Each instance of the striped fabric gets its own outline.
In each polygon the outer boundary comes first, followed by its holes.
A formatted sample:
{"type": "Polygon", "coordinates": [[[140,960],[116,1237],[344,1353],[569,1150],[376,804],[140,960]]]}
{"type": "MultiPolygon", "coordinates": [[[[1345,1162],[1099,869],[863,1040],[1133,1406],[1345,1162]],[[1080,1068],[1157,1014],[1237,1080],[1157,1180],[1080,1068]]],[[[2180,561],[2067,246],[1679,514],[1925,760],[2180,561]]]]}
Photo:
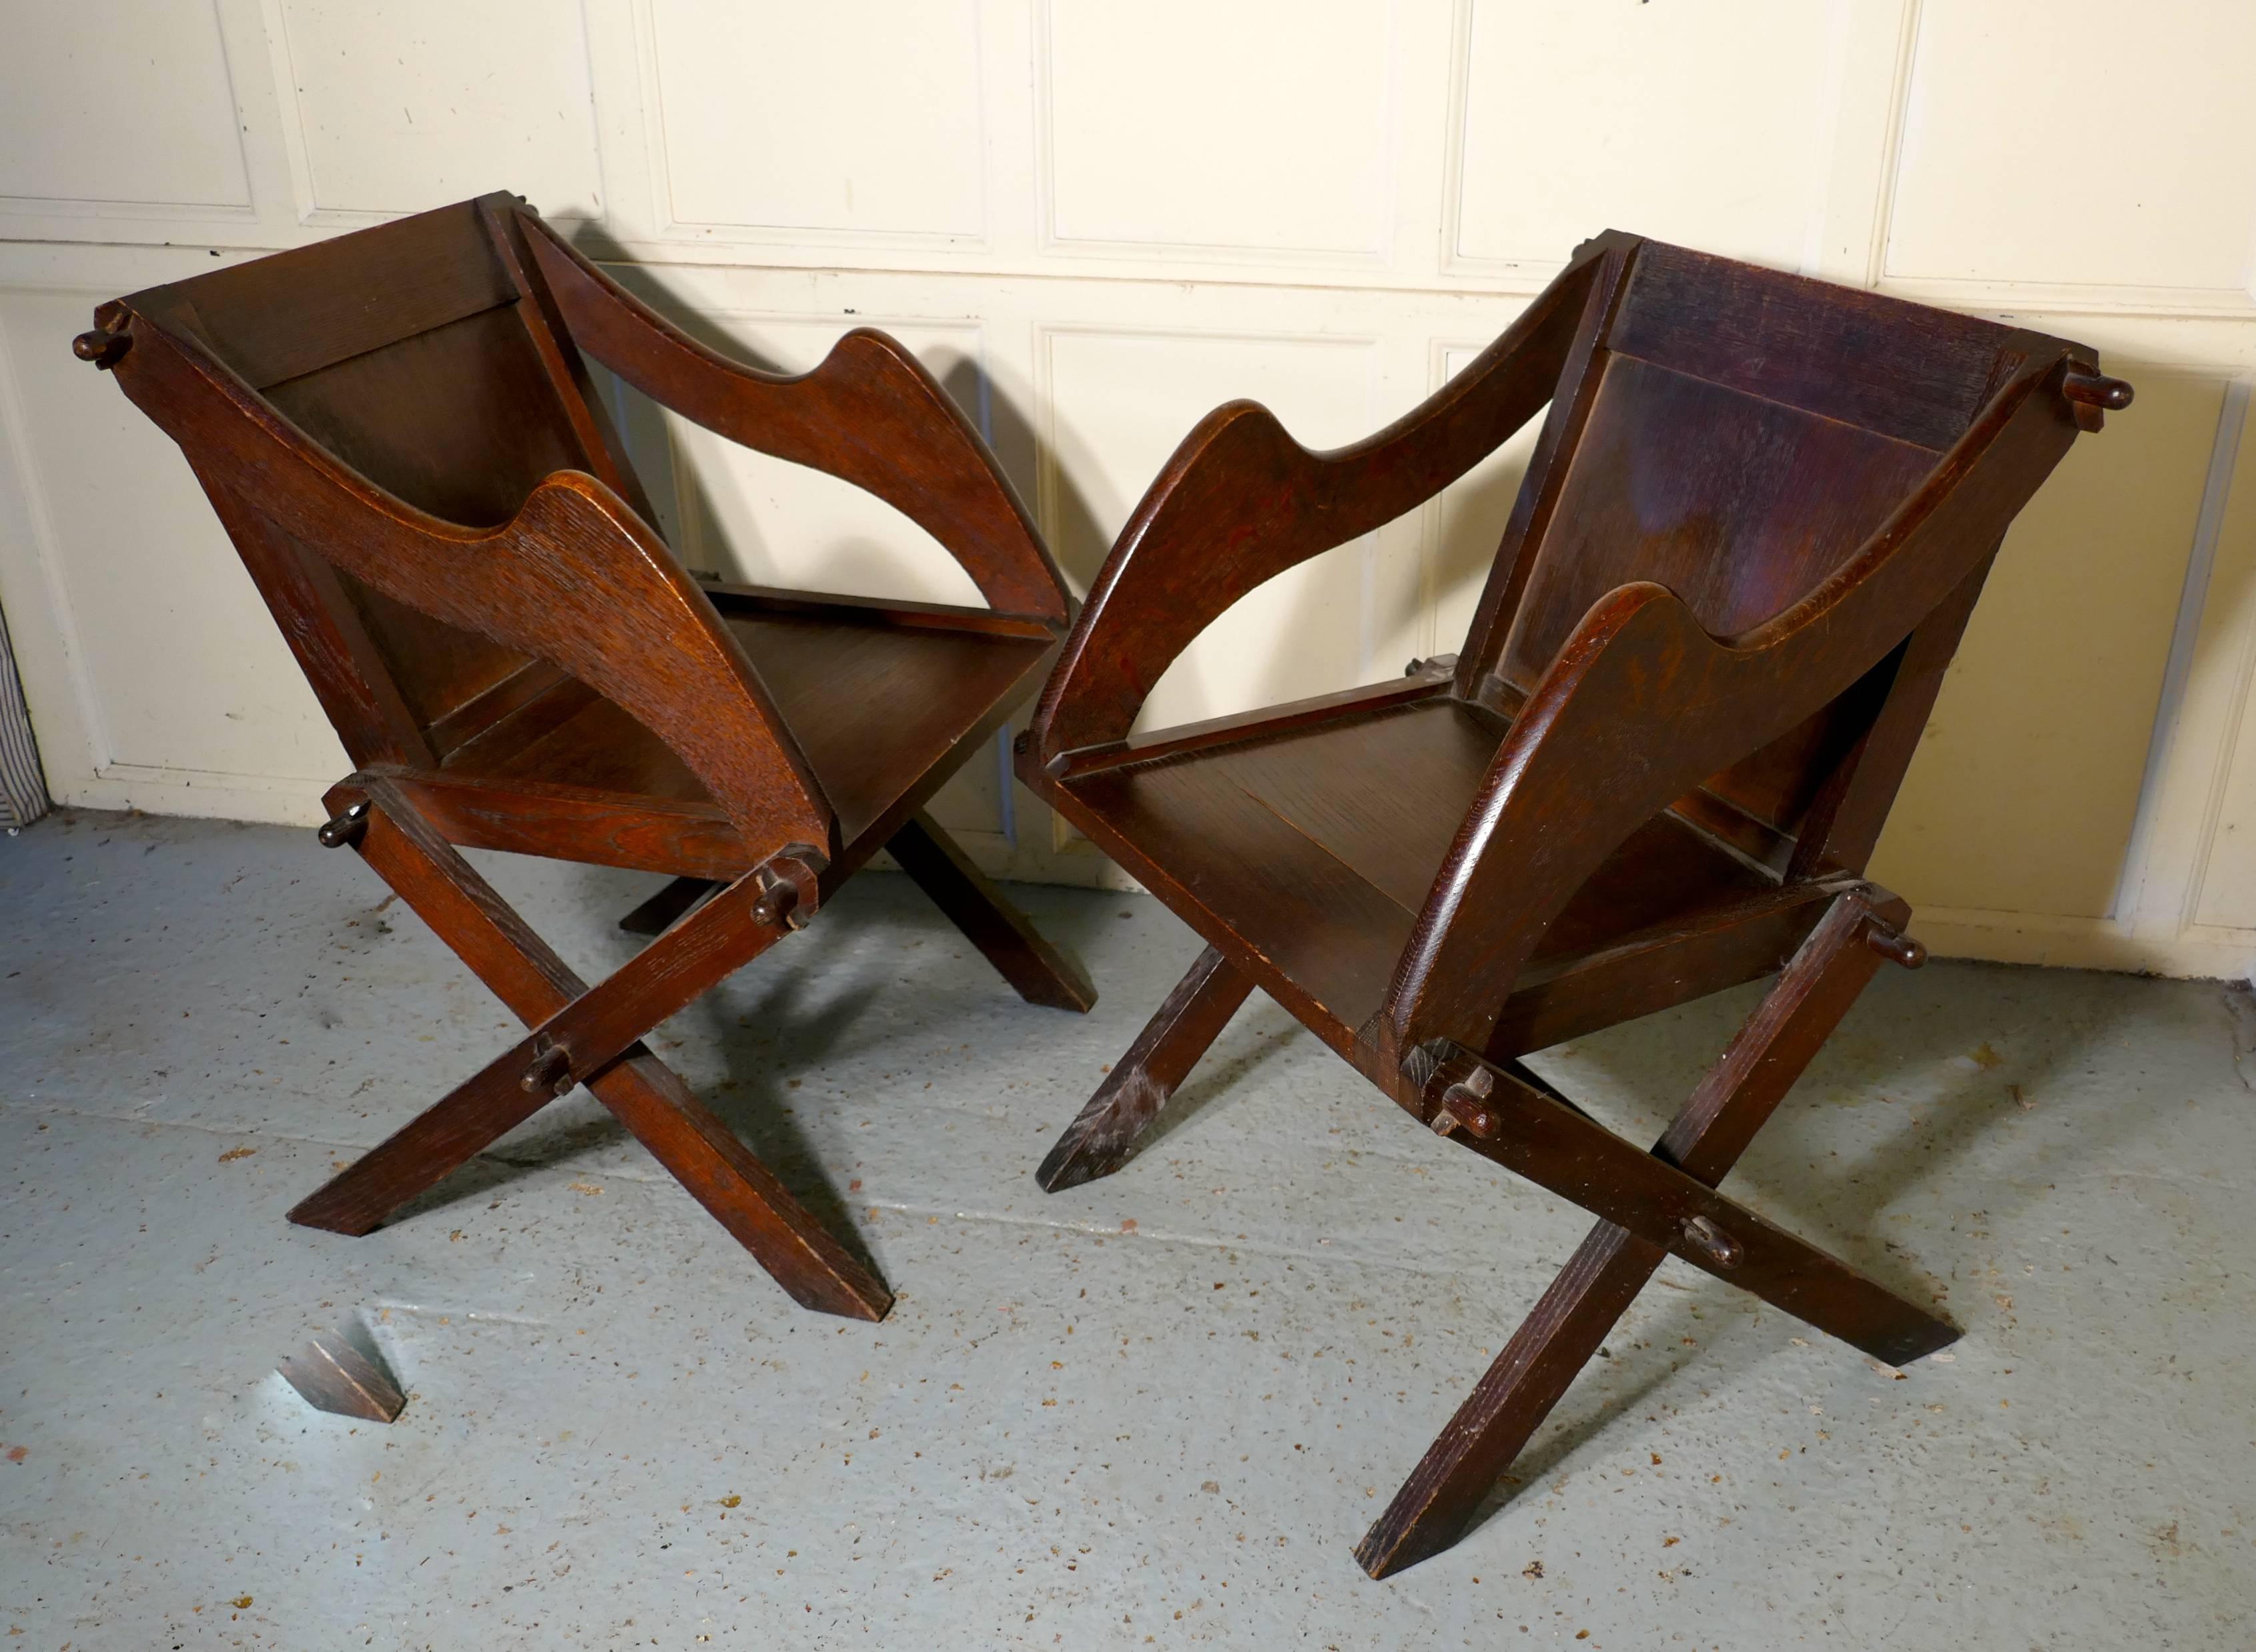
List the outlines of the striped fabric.
{"type": "Polygon", "coordinates": [[[4,618],[0,616],[0,827],[12,832],[44,815],[50,806],[32,728],[8,638],[4,618]]]}

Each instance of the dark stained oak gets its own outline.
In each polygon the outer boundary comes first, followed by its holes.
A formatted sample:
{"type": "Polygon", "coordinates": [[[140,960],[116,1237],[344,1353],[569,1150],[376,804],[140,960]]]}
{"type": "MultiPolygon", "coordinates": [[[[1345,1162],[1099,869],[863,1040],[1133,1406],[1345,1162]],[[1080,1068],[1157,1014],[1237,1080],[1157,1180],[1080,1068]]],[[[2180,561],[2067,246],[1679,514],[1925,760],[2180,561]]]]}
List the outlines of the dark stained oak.
{"type": "Polygon", "coordinates": [[[1195,427],[1133,512],[1063,646],[1019,752],[1022,778],[1199,933],[1209,949],[1054,1147],[1039,1177],[1053,1191],[1117,1170],[1248,991],[1258,985],[1421,1124],[1583,1206],[1601,1222],[1364,1539],[1357,1556],[1378,1577],[1448,1548],[1666,1255],[1698,1266],[1879,1359],[1906,1361],[1951,1340],[1953,1327],[1718,1193],[1717,1186],[1886,957],[1916,967],[1907,907],[1862,875],[2004,532],[2076,438],[2131,398],[2082,345],[1609,232],[1587,244],[1508,332],[1435,396],[1369,441],[1325,454],[1304,450],[1258,405],[1230,403],[1195,427]],[[1130,732],[1160,674],[1234,601],[1265,580],[1428,500],[1540,413],[1540,431],[1471,626],[1458,652],[1387,683],[1183,729],[1130,732]],[[1525,1054],[1777,971],[1767,997],[1651,1153],[1613,1136],[1519,1061],[1525,1054]]]}
{"type": "Polygon", "coordinates": [[[1009,906],[978,867],[929,817],[920,812],[903,823],[888,841],[887,849],[897,863],[956,924],[1019,994],[1028,1002],[1084,1013],[1095,1006],[1096,993],[1082,971],[1042,938],[1024,917],[1009,906]]]}
{"type": "Polygon", "coordinates": [[[1127,1160],[1142,1132],[1157,1118],[1177,1087],[1251,992],[1251,979],[1210,947],[1206,950],[1039,1167],[1036,1179],[1046,1190],[1055,1193],[1115,1171],[1127,1160]]]}
{"type": "Polygon", "coordinates": [[[720,882],[702,878],[682,876],[674,878],[619,921],[618,928],[629,933],[654,936],[661,934],[707,894],[726,886],[720,882]]]}
{"type": "MultiPolygon", "coordinates": [[[[1680,1231],[1673,1246],[1602,1218],[1363,1540],[1357,1556],[1373,1577],[1386,1576],[1453,1543],[1489,1491],[1672,1248],[1694,1264],[1752,1288],[1744,1253],[1720,1269],[1712,1253],[1691,1246],[1680,1231]]],[[[1825,915],[1781,973],[1778,982],[1656,1144],[1653,1157],[1710,1186],[1722,1179],[1845,1013],[1881,961],[1865,942],[1874,907],[1863,889],[1854,886],[1829,900],[1825,915]]],[[[1900,1365],[1949,1345],[1958,1333],[1948,1324],[1858,1279],[1850,1290],[1878,1311],[1871,1320],[1822,1326],[1881,1359],[1900,1365]]],[[[1829,1314],[1846,1295],[1819,1264],[1787,1274],[1790,1286],[1824,1281],[1822,1312],[1829,1314]]],[[[1900,901],[1883,897],[1879,916],[1900,924],[1908,913],[1900,901]]],[[[1752,1225],[1726,1216],[1724,1227],[1743,1242],[1752,1225]]],[[[1816,1321],[1806,1307],[1760,1292],[1787,1310],[1816,1321]]]]}
{"type": "Polygon", "coordinates": [[[574,1084],[583,1083],[800,1303],[850,1317],[882,1318],[892,1295],[639,1041],[652,1027],[813,919],[829,893],[886,844],[909,844],[924,886],[1026,998],[1086,1010],[1094,992],[921,811],[942,782],[989,742],[1052,660],[1072,605],[1054,566],[991,455],[920,364],[882,333],[853,331],[813,374],[759,373],[696,345],[579,257],[518,197],[498,194],[106,303],[75,345],[181,447],[358,769],[331,793],[324,843],[352,845],[527,1025],[527,1035],[295,1208],[294,1222],[363,1234],[574,1084]],[[960,560],[991,606],[983,610],[699,582],[674,558],[589,375],[588,358],[733,440],[840,477],[901,507],[960,560]],[[647,870],[675,879],[628,922],[655,939],[607,981],[584,985],[468,865],[462,845],[647,870]]]}

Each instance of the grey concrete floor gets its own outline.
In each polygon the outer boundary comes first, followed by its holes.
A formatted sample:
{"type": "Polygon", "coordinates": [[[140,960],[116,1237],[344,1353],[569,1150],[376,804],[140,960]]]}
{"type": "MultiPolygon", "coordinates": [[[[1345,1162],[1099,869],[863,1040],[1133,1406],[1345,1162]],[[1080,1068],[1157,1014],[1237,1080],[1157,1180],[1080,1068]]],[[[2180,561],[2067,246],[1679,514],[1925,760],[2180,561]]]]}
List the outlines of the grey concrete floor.
{"type": "MultiPolygon", "coordinates": [[[[1537,1438],[1519,1485],[1456,1550],[1380,1585],[1354,1565],[1351,1544],[1587,1226],[1573,1210],[1416,1128],[1257,994],[1179,1097],[1160,1137],[1121,1175],[1055,1197],[1031,1180],[1040,1154],[1198,947],[1148,898],[1021,889],[1033,917],[1089,966],[1104,999],[1086,1019],[1020,1005],[904,879],[862,878],[813,926],[665,1029],[661,1049],[816,1206],[853,1231],[900,1296],[882,1326],[800,1312],[582,1091],[558,1103],[392,1225],[361,1240],[289,1227],[285,1209],[515,1035],[496,1002],[355,860],[296,831],[81,813],[0,843],[0,1620],[6,1648],[998,1647],[2247,1648],[2256,1644],[2256,1117],[2247,998],[2217,985],[1948,964],[1885,974],[1742,1166],[1731,1190],[1905,1289],[1940,1293],[1968,1335],[1901,1378],[1672,1261],[1537,1438]],[[412,1392],[391,1428],[310,1413],[272,1370],[313,1330],[363,1318],[412,1392]]],[[[1547,1054],[1537,1063],[1618,1126],[1649,1137],[1753,1001],[1743,991],[1547,1054]]],[[[490,875],[585,973],[611,968],[632,945],[609,926],[655,879],[489,858],[490,875]]]]}

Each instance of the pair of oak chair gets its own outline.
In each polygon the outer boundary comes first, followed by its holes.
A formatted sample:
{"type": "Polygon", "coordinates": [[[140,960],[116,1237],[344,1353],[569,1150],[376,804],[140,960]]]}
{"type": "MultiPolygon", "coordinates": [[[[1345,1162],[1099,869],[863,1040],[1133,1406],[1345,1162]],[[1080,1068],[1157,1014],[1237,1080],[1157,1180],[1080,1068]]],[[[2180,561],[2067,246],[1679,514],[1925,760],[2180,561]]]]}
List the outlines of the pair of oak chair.
{"type": "Polygon", "coordinates": [[[1231,403],[1200,423],[1148,491],[1080,610],[981,440],[917,361],[884,335],[857,329],[803,377],[756,371],[700,345],[613,283],[515,197],[500,194],[105,304],[75,345],[180,445],[356,765],[328,795],[324,844],[352,846],[527,1026],[526,1035],[290,1212],[293,1222],[363,1234],[560,1093],[582,1082],[802,1305],[874,1321],[888,1291],[640,1041],[652,1027],[813,918],[841,882],[885,847],[1028,1000],[1086,1011],[1095,995],[923,810],[933,793],[1047,675],[1018,752],[1020,777],[1195,928],[1207,948],[1039,1168],[1053,1192],[1114,1170],[1256,985],[1424,1126],[1585,1207],[1597,1225],[1357,1549],[1378,1577],[1446,1548],[1666,1255],[1675,1255],[1892,1364],[1942,1347],[1954,1328],[1716,1190],[1883,960],[1917,965],[1906,905],[1862,872],[2006,527],[2082,430],[2131,396],[2079,345],[1611,233],[1590,241],[1495,345],[1399,423],[1348,449],[1311,454],[1256,404],[1231,403]],[[1427,501],[1540,413],[1540,434],[1468,638],[1394,682],[1181,729],[1131,731],[1166,666],[1241,595],[1427,501]],[[883,602],[694,580],[673,558],[588,374],[590,357],[654,400],[749,448],[836,475],[901,509],[958,559],[987,608],[883,602]],[[1522,1062],[1531,1051],[1776,971],[1778,981],[1649,1153],[1614,1136],[1522,1062]],[[468,845],[672,875],[623,925],[655,938],[608,980],[583,984],[458,852],[468,845]]]}

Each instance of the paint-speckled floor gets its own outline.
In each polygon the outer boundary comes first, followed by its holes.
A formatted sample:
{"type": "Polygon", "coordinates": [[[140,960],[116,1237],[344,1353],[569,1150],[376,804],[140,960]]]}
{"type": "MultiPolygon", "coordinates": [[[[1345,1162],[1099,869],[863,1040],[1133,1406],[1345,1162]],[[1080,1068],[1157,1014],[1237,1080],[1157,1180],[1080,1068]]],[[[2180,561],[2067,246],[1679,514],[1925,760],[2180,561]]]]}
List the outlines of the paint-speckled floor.
{"type": "MultiPolygon", "coordinates": [[[[392,1226],[357,1240],[287,1226],[288,1204],[502,1047],[511,1028],[496,1003],[349,854],[320,851],[309,832],[82,814],[0,844],[0,1644],[8,1648],[1259,1647],[2245,1648],[2256,1644],[2256,1080],[2245,999],[2216,985],[1947,964],[1884,976],[1742,1166],[1731,1190],[1905,1288],[1942,1290],[1967,1337],[1902,1379],[1672,1262],[1536,1440],[1522,1485],[1457,1549],[1385,1585],[1364,1578],[1351,1544],[1586,1226],[1571,1209],[1416,1128],[1256,995],[1180,1096],[1160,1138],[1120,1175],[1055,1197],[1031,1180],[1043,1149],[1198,948],[1150,899],[1027,888],[1025,906],[1093,972],[1104,1000],[1087,1019],[1021,1006],[904,879],[875,875],[661,1035],[662,1050],[816,1204],[856,1232],[900,1300],[876,1328],[800,1312],[582,1091],[555,1105],[392,1226]],[[272,1371],[306,1334],[363,1315],[412,1394],[391,1428],[310,1413],[272,1371]]],[[[1613,1123],[1649,1137],[1752,1000],[1742,992],[1548,1054],[1538,1064],[1613,1123]]],[[[608,969],[632,944],[609,926],[655,879],[490,858],[491,875],[584,971],[608,969]]]]}

